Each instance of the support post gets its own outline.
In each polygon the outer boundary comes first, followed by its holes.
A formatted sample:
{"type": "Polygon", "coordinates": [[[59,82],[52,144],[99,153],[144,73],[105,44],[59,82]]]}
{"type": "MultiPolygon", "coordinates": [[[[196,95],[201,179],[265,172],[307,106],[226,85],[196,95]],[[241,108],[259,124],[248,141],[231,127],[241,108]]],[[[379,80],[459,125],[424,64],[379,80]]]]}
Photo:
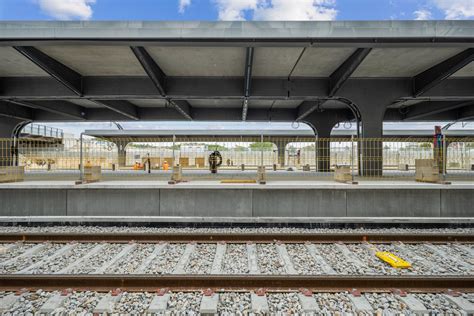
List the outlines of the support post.
{"type": "Polygon", "coordinates": [[[343,87],[339,91],[338,95],[351,101],[357,108],[361,116],[362,132],[362,137],[358,143],[360,151],[359,161],[360,163],[359,173],[363,176],[382,176],[383,170],[383,121],[387,106],[404,96],[411,94],[413,88],[410,83],[402,80],[395,79],[384,83],[371,79],[365,79],[359,82],[349,79],[343,87]]]}
{"type": "Polygon", "coordinates": [[[318,137],[316,143],[317,145],[316,149],[317,163],[316,170],[319,172],[329,172],[331,171],[330,166],[330,139],[328,135],[324,135],[322,138],[318,133],[318,137]]]}
{"type": "Polygon", "coordinates": [[[80,136],[80,182],[83,183],[84,181],[84,170],[83,153],[83,133],[81,133],[80,136]]]}
{"type": "Polygon", "coordinates": [[[326,115],[322,116],[318,119],[314,119],[314,114],[314,113],[308,117],[313,119],[306,122],[313,130],[315,134],[316,138],[315,142],[316,166],[316,172],[331,172],[330,163],[330,136],[332,128],[340,121],[336,119],[328,121],[326,115]]]}
{"type": "Polygon", "coordinates": [[[323,111],[315,111],[306,116],[303,121],[313,129],[314,133],[317,138],[315,142],[316,148],[316,172],[331,172],[330,157],[331,156],[330,149],[330,137],[332,129],[337,123],[349,121],[353,118],[348,115],[348,112],[344,111],[325,110],[323,111]]]}
{"type": "Polygon", "coordinates": [[[285,163],[286,147],[288,143],[287,141],[282,141],[284,142],[278,142],[277,149],[278,161],[278,165],[283,168],[285,167],[285,163]]]}
{"type": "Polygon", "coordinates": [[[122,167],[126,167],[126,147],[128,144],[128,142],[118,141],[116,144],[118,152],[118,165],[119,169],[122,167]]]}
{"type": "Polygon", "coordinates": [[[364,116],[369,118],[362,121],[362,138],[359,140],[358,145],[360,149],[360,169],[359,174],[363,176],[374,177],[378,177],[383,175],[383,143],[382,139],[383,133],[383,113],[378,113],[376,111],[370,116],[367,114],[364,116]]]}
{"type": "Polygon", "coordinates": [[[353,183],[354,181],[354,137],[355,136],[351,135],[351,160],[351,179],[353,183]]]}

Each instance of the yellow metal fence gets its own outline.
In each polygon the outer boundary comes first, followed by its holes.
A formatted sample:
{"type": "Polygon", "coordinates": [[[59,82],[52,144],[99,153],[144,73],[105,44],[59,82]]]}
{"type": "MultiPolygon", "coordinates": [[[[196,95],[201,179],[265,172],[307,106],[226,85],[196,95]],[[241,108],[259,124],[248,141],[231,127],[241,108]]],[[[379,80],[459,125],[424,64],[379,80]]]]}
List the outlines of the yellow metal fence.
{"type": "Polygon", "coordinates": [[[106,175],[117,178],[121,176],[129,178],[141,176],[164,175],[166,163],[170,168],[178,164],[185,170],[206,175],[209,168],[209,155],[216,150],[221,154],[222,163],[218,170],[223,173],[242,172],[255,173],[258,166],[265,166],[268,171],[277,173],[286,179],[329,178],[337,165],[348,165],[355,177],[377,179],[399,178],[408,179],[414,177],[415,160],[420,159],[435,159],[439,164],[440,170],[445,176],[471,180],[474,175],[474,138],[445,138],[441,144],[434,142],[433,138],[376,138],[366,139],[359,138],[269,137],[196,138],[174,137],[161,138],[105,139],[88,138],[82,139],[64,139],[58,143],[35,139],[0,139],[0,165],[3,171],[7,166],[24,167],[26,177],[37,179],[68,178],[77,178],[81,163],[87,165],[100,166],[106,175]]]}

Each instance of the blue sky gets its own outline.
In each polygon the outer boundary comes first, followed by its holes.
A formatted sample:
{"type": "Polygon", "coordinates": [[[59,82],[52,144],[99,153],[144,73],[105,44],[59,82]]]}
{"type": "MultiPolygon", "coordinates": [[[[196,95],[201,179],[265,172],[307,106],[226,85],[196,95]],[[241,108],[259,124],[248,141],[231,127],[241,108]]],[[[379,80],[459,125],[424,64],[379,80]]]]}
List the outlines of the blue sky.
{"type": "Polygon", "coordinates": [[[211,20],[357,20],[378,20],[399,19],[403,20],[426,19],[474,19],[474,0],[0,0],[0,20],[211,20]]]}

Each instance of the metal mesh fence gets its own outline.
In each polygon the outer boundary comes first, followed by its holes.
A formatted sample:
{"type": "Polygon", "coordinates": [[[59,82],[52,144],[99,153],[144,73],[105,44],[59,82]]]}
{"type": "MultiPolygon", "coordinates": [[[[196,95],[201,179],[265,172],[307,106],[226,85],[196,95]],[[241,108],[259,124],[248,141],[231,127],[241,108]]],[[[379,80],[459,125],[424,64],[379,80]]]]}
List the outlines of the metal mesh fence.
{"type": "Polygon", "coordinates": [[[21,167],[25,172],[25,177],[37,180],[66,179],[76,179],[82,166],[100,166],[105,176],[115,179],[125,178],[130,179],[144,177],[153,178],[166,177],[173,167],[179,164],[185,172],[189,172],[194,177],[206,177],[209,173],[209,154],[218,150],[223,159],[218,172],[227,175],[243,175],[254,176],[258,166],[264,166],[271,176],[290,180],[313,179],[331,179],[336,166],[349,166],[353,176],[359,179],[414,179],[416,159],[434,159],[439,166],[439,170],[444,176],[464,180],[472,180],[474,175],[474,138],[445,138],[442,144],[436,144],[432,138],[378,138],[366,139],[358,138],[266,137],[230,137],[226,138],[172,137],[101,139],[94,138],[74,139],[35,139],[29,138],[0,140],[0,175],[5,174],[8,167],[21,167]]]}

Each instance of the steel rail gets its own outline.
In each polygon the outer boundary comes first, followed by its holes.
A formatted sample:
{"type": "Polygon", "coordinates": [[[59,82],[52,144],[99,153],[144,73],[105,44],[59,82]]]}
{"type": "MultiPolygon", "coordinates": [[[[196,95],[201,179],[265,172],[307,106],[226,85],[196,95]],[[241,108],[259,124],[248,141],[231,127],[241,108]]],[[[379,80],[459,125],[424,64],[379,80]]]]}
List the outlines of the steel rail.
{"type": "Polygon", "coordinates": [[[366,292],[383,292],[398,289],[410,292],[442,292],[449,289],[466,292],[474,292],[474,276],[372,276],[362,275],[356,276],[340,275],[336,276],[332,275],[317,276],[309,275],[222,275],[13,275],[0,275],[0,290],[9,291],[18,290],[24,288],[30,290],[40,289],[47,290],[59,290],[69,288],[76,290],[108,291],[118,288],[129,291],[156,291],[162,288],[167,288],[173,291],[184,291],[201,290],[210,288],[219,291],[246,291],[263,288],[269,291],[294,291],[302,288],[306,288],[314,291],[329,292],[349,291],[355,289],[366,292]]]}
{"type": "Polygon", "coordinates": [[[338,242],[349,243],[371,242],[382,243],[402,242],[407,243],[422,243],[426,242],[437,243],[457,242],[470,243],[474,242],[474,234],[447,234],[425,233],[417,234],[393,233],[333,233],[329,234],[325,233],[318,234],[280,233],[263,233],[259,234],[255,233],[196,233],[95,233],[91,234],[85,233],[0,233],[0,242],[15,242],[19,241],[30,242],[53,242],[62,243],[75,241],[80,242],[107,242],[124,243],[133,241],[150,243],[165,242],[186,243],[190,242],[211,243],[220,242],[241,243],[250,242],[269,243],[277,241],[287,243],[301,243],[305,242],[332,243],[338,242]]]}

